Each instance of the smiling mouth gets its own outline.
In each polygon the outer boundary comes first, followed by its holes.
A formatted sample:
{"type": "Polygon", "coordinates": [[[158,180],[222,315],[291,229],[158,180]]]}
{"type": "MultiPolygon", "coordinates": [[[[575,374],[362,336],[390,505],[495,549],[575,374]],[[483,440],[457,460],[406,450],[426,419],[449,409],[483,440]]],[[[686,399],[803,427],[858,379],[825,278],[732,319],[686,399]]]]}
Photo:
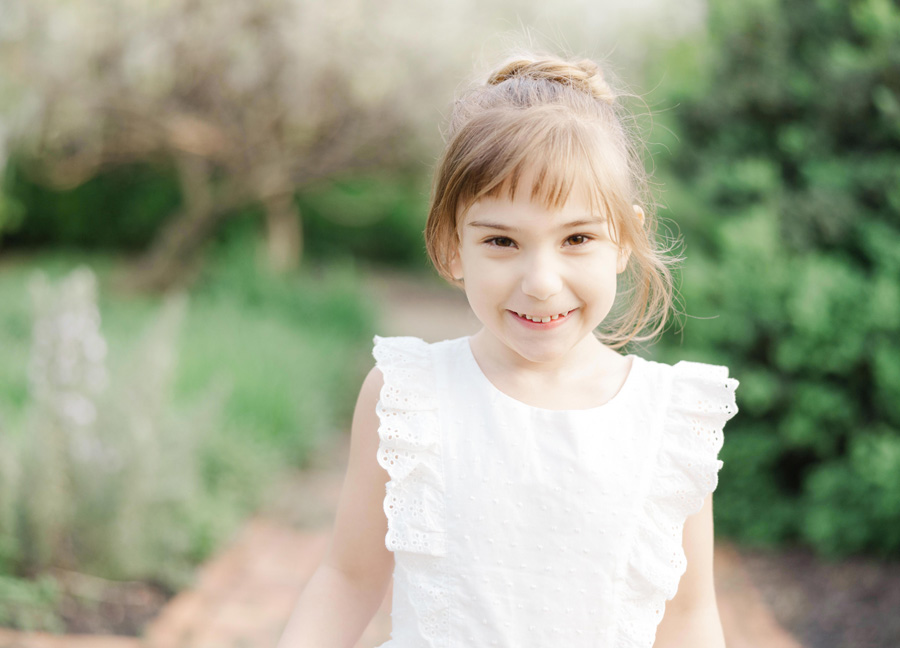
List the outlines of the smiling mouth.
{"type": "Polygon", "coordinates": [[[531,315],[524,313],[514,311],[519,318],[531,321],[537,323],[546,323],[560,319],[565,317],[575,309],[571,309],[562,313],[551,315],[531,315]]]}

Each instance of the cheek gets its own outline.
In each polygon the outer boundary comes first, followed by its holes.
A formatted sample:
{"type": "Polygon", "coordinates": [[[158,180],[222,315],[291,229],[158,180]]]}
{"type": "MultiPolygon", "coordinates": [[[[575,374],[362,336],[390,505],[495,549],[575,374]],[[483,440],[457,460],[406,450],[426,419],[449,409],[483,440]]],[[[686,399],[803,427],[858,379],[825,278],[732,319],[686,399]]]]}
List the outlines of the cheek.
{"type": "Polygon", "coordinates": [[[497,272],[480,272],[476,269],[474,270],[470,269],[469,278],[466,282],[467,289],[467,293],[471,293],[471,298],[480,302],[493,300],[500,297],[509,290],[509,286],[497,272]]]}
{"type": "Polygon", "coordinates": [[[582,267],[579,273],[579,286],[581,290],[596,297],[609,296],[616,292],[618,275],[616,258],[611,255],[604,258],[598,259],[593,262],[582,267]]]}
{"type": "Polygon", "coordinates": [[[484,260],[472,259],[466,259],[463,264],[465,269],[465,277],[464,286],[467,297],[473,309],[495,306],[504,301],[514,287],[510,278],[506,276],[503,268],[498,266],[484,263],[484,260]]]}

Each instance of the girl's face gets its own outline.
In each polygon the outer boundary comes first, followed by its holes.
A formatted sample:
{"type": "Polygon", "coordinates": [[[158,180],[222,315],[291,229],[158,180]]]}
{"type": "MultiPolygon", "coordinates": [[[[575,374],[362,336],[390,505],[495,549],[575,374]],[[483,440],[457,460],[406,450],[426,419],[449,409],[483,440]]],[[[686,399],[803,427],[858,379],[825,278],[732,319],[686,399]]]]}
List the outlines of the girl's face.
{"type": "Polygon", "coordinates": [[[450,268],[455,277],[462,278],[469,303],[484,327],[485,342],[502,354],[511,351],[521,360],[533,363],[554,363],[572,360],[588,349],[583,345],[598,343],[592,333],[610,312],[616,294],[617,276],[626,268],[628,253],[614,241],[605,219],[591,210],[586,196],[573,192],[567,203],[559,210],[549,210],[527,198],[529,191],[519,191],[514,199],[488,198],[477,201],[465,213],[459,225],[459,248],[451,259],[450,268]]]}

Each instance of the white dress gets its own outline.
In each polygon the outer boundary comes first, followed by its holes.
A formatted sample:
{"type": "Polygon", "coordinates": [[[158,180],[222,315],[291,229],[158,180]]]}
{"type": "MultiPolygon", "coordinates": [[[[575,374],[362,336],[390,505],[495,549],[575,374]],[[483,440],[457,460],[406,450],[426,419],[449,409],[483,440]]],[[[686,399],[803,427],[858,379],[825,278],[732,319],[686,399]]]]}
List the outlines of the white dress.
{"type": "Polygon", "coordinates": [[[376,410],[380,418],[378,461],[389,473],[384,508],[388,523],[386,545],[395,555],[391,640],[378,648],[589,648],[651,648],[667,600],[673,597],[686,566],[681,537],[686,517],[700,510],[705,497],[716,488],[723,426],[737,411],[733,394],[738,384],[724,367],[684,362],[671,366],[634,357],[631,370],[618,395],[602,406],[584,410],[550,410],[529,406],[499,391],[480,371],[466,337],[432,344],[413,337],[376,338],[373,352],[385,381],[376,410]]]}

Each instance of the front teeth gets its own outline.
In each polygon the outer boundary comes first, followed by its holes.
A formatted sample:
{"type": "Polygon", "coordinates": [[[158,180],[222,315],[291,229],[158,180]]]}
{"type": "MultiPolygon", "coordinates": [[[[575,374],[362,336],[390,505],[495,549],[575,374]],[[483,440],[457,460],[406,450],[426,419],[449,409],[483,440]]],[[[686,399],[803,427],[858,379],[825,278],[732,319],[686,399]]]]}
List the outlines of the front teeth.
{"type": "Polygon", "coordinates": [[[516,313],[521,317],[537,323],[546,323],[557,320],[559,317],[568,315],[569,311],[567,312],[551,316],[541,317],[530,316],[530,315],[523,313],[516,313]]]}

